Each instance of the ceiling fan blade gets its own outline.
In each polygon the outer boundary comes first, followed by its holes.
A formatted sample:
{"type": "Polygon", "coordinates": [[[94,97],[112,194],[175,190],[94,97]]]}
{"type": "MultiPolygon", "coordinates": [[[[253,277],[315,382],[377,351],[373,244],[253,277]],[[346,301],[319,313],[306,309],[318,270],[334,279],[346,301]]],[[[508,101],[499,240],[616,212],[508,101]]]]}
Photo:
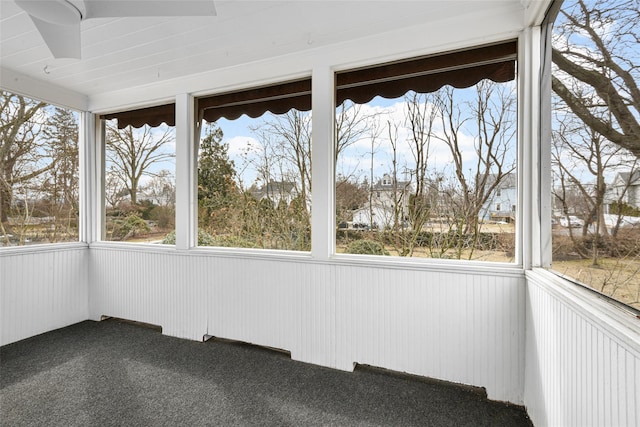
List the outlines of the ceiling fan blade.
{"type": "Polygon", "coordinates": [[[118,17],[146,17],[169,16],[215,16],[216,12],[213,0],[134,0],[128,1],[114,0],[85,0],[84,4],[86,9],[83,19],[95,18],[118,17]]]}
{"type": "Polygon", "coordinates": [[[50,23],[54,23],[68,25],[74,24],[81,20],[81,15],[78,9],[71,2],[64,0],[15,0],[16,5],[25,11],[31,16],[50,23]]]}
{"type": "Polygon", "coordinates": [[[33,16],[30,16],[36,27],[55,58],[71,58],[80,59],[81,48],[80,39],[80,20],[76,24],[68,25],[64,25],[47,22],[33,16]]]}

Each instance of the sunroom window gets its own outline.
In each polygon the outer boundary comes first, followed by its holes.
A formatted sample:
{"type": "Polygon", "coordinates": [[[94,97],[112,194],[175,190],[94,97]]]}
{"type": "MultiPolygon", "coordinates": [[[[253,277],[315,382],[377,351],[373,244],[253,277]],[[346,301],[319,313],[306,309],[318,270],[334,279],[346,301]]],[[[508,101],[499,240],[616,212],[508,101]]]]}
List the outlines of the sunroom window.
{"type": "Polygon", "coordinates": [[[619,0],[566,0],[561,6],[549,35],[551,42],[550,60],[552,96],[551,113],[551,191],[552,269],[570,279],[616,300],[640,309],[640,93],[640,32],[638,3],[619,0]]]}
{"type": "Polygon", "coordinates": [[[78,114],[74,111],[5,91],[0,92],[0,247],[51,243],[79,241],[79,179],[78,114]]]}
{"type": "Polygon", "coordinates": [[[210,246],[297,251],[310,251],[311,245],[311,97],[311,79],[305,79],[200,98],[196,101],[200,124],[200,143],[198,153],[198,246],[210,246]]]}
{"type": "Polygon", "coordinates": [[[336,73],[336,221],[338,225],[336,247],[338,253],[369,254],[421,258],[444,258],[482,261],[515,262],[515,213],[500,211],[500,205],[517,203],[516,60],[517,42],[509,42],[336,73]]]}
{"type": "Polygon", "coordinates": [[[104,129],[104,203],[103,240],[140,243],[175,244],[175,151],[174,104],[103,115],[104,129]]]}

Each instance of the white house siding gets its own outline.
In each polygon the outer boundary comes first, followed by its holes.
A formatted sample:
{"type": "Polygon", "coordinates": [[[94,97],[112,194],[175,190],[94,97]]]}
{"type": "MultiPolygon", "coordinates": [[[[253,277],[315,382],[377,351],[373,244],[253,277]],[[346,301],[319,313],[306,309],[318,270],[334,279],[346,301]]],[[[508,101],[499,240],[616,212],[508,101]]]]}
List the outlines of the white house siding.
{"type": "Polygon", "coordinates": [[[0,251],[0,345],[4,345],[88,319],[88,303],[87,270],[88,248],[83,245],[52,245],[45,248],[22,248],[15,250],[0,251]]]}
{"type": "Polygon", "coordinates": [[[635,171],[633,177],[629,179],[629,172],[616,174],[611,184],[607,188],[605,196],[605,203],[610,204],[616,202],[620,199],[620,201],[634,208],[640,208],[640,172],[635,171]]]}
{"type": "Polygon", "coordinates": [[[545,273],[535,272],[527,274],[526,311],[526,359],[524,401],[529,415],[536,426],[640,426],[640,330],[638,320],[629,314],[624,316],[593,295],[586,295],[588,304],[575,296],[581,290],[572,285],[551,282],[545,273]]]}
{"type": "Polygon", "coordinates": [[[351,371],[355,362],[486,388],[490,398],[522,404],[524,364],[524,277],[518,269],[506,274],[434,271],[321,263],[297,257],[290,260],[202,254],[178,254],[161,251],[135,251],[111,248],[91,248],[90,316],[98,320],[103,314],[161,325],[165,334],[197,340],[209,335],[248,342],[290,351],[293,359],[351,371]]]}
{"type": "Polygon", "coordinates": [[[630,188],[628,199],[627,203],[632,206],[636,208],[640,209],[640,184],[637,184],[630,188]]]}

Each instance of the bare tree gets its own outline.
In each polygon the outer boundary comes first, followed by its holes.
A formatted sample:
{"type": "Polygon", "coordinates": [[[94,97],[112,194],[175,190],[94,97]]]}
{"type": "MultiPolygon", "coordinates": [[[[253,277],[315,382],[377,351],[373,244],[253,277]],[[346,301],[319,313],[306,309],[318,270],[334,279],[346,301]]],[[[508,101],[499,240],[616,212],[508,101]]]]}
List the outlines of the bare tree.
{"type": "MultiPolygon", "coordinates": [[[[336,145],[335,150],[336,184],[336,212],[338,224],[347,221],[350,214],[359,207],[365,204],[368,193],[370,212],[371,216],[371,193],[366,185],[360,187],[356,182],[359,178],[357,174],[359,164],[352,164],[345,167],[345,163],[341,161],[345,152],[356,143],[366,138],[370,138],[374,146],[378,133],[378,124],[376,119],[381,113],[364,113],[362,104],[356,104],[347,100],[337,108],[335,122],[336,145]],[[366,200],[361,200],[364,194],[366,200]]],[[[375,152],[373,145],[370,154],[372,163],[375,152]]],[[[366,182],[373,182],[373,175],[366,182]]],[[[369,172],[373,174],[373,166],[369,172]]]]}
{"type": "Polygon", "coordinates": [[[128,195],[128,191],[125,187],[125,185],[119,174],[113,166],[105,173],[105,201],[110,208],[116,208],[124,199],[128,195]]]}
{"type": "MultiPolygon", "coordinates": [[[[458,185],[461,204],[459,231],[464,235],[470,234],[471,238],[469,258],[472,256],[479,235],[480,215],[483,209],[505,177],[515,171],[515,98],[511,85],[499,84],[486,80],[475,85],[475,93],[472,100],[463,101],[456,96],[456,91],[450,87],[442,88],[437,95],[436,102],[441,120],[441,130],[435,134],[449,148],[458,185]],[[465,147],[464,134],[473,135],[472,151],[465,147]],[[464,175],[468,165],[469,175],[464,175]]],[[[461,237],[458,245],[462,245],[461,237]]]]}
{"type": "Polygon", "coordinates": [[[52,167],[47,173],[47,178],[43,185],[43,190],[47,192],[50,206],[48,214],[55,218],[49,241],[54,242],[59,240],[77,236],[77,222],[79,214],[79,158],[78,135],[78,123],[75,114],[69,110],[56,107],[51,115],[47,119],[42,138],[47,142],[48,147],[44,151],[52,160],[52,167]]]}
{"type": "Polygon", "coordinates": [[[364,205],[368,199],[369,195],[368,181],[366,183],[358,183],[352,178],[348,178],[339,174],[336,178],[336,215],[338,224],[352,220],[352,212],[364,205]]]}
{"type": "Polygon", "coordinates": [[[430,149],[432,141],[434,124],[436,123],[437,109],[433,108],[432,94],[423,94],[412,92],[405,96],[405,114],[404,125],[408,133],[406,140],[399,140],[400,123],[387,122],[388,138],[391,149],[391,171],[392,199],[388,211],[393,212],[389,222],[391,226],[389,239],[397,253],[401,256],[412,256],[424,227],[431,214],[431,208],[429,194],[430,187],[428,178],[430,157],[430,149]],[[406,145],[411,154],[412,161],[400,164],[399,152],[401,144],[406,145]],[[399,175],[404,175],[405,179],[401,180],[399,175]]]}
{"type": "Polygon", "coordinates": [[[608,141],[592,128],[585,128],[581,120],[572,115],[567,115],[560,111],[556,110],[557,124],[552,137],[553,147],[552,151],[554,170],[561,181],[560,192],[556,192],[556,197],[563,202],[563,212],[569,220],[570,212],[569,207],[585,206],[580,215],[584,221],[582,229],[582,236],[586,236],[592,227],[593,239],[591,255],[577,243],[573,235],[572,227],[569,227],[569,234],[579,253],[584,257],[591,256],[593,265],[598,265],[598,248],[601,239],[609,237],[604,216],[604,205],[607,189],[605,181],[606,175],[610,170],[618,167],[624,159],[625,149],[608,141]],[[568,203],[569,188],[576,190],[581,195],[582,203],[568,203]]]}
{"type": "Polygon", "coordinates": [[[170,171],[166,169],[161,169],[143,188],[146,198],[147,196],[153,204],[163,207],[173,206],[175,203],[175,179],[170,171]]]}
{"type": "MultiPolygon", "coordinates": [[[[271,155],[270,163],[280,170],[280,181],[296,182],[299,197],[306,201],[310,199],[311,191],[311,116],[307,113],[293,109],[284,114],[274,115],[258,127],[251,129],[258,134],[263,136],[262,140],[266,152],[270,151],[271,155]]],[[[273,168],[269,168],[270,174],[274,173],[273,168]]]]}
{"type": "Polygon", "coordinates": [[[118,129],[114,126],[108,125],[107,130],[106,157],[113,167],[113,171],[118,174],[129,194],[133,205],[138,203],[138,194],[141,178],[146,175],[153,177],[154,173],[150,170],[152,166],[175,157],[175,154],[166,151],[166,145],[174,140],[173,128],[168,128],[162,131],[146,126],[136,130],[129,126],[123,129],[118,129]]]}
{"type": "Polygon", "coordinates": [[[408,144],[413,158],[413,165],[408,171],[415,186],[410,202],[409,210],[410,222],[414,231],[420,232],[430,215],[431,208],[428,197],[428,192],[430,185],[428,178],[431,145],[434,134],[434,126],[436,122],[438,111],[434,106],[434,94],[421,94],[413,92],[405,97],[405,103],[407,108],[406,125],[409,129],[410,133],[408,144]]]}
{"type": "Polygon", "coordinates": [[[375,177],[374,175],[375,165],[375,157],[380,147],[381,143],[379,139],[383,130],[375,120],[371,125],[368,136],[371,142],[369,156],[370,154],[370,164],[368,181],[369,183],[368,206],[369,210],[369,226],[373,229],[376,225],[374,214],[373,202],[374,198],[373,189],[375,177]]]}
{"type": "Polygon", "coordinates": [[[0,90],[0,222],[5,223],[7,222],[14,189],[21,185],[51,169],[53,165],[50,161],[42,162],[44,154],[37,149],[39,142],[38,138],[43,128],[45,103],[30,100],[22,96],[0,90]]]}
{"type": "MultiPolygon", "coordinates": [[[[399,163],[398,152],[398,146],[400,142],[398,136],[399,123],[387,122],[388,138],[392,151],[391,162],[391,196],[390,198],[391,206],[386,206],[385,212],[389,212],[391,217],[384,222],[390,225],[395,237],[398,236],[405,225],[405,213],[403,208],[405,203],[405,198],[409,196],[400,186],[398,180],[399,163]]],[[[408,255],[408,249],[404,243],[404,239],[401,239],[400,245],[395,245],[400,248],[399,254],[402,256],[408,255]]]]}
{"type": "Polygon", "coordinates": [[[567,1],[556,21],[553,40],[552,61],[557,68],[552,77],[552,88],[559,98],[588,126],[608,140],[625,148],[640,158],[640,90],[638,86],[640,75],[640,54],[638,48],[640,40],[640,2],[636,0],[606,0],[595,2],[583,0],[567,1]]]}
{"type": "Polygon", "coordinates": [[[336,135],[336,141],[335,160],[337,164],[341,154],[350,147],[370,134],[372,126],[375,126],[376,119],[382,114],[378,112],[368,113],[363,112],[362,105],[354,103],[350,101],[344,101],[337,109],[335,121],[336,135]]]}

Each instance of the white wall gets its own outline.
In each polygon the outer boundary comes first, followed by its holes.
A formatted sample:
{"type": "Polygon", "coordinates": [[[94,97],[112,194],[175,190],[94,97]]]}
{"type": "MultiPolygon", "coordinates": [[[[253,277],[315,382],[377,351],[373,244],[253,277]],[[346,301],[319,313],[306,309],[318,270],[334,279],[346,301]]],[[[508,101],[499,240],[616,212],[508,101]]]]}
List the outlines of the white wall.
{"type": "Polygon", "coordinates": [[[489,398],[522,403],[524,360],[524,276],[516,269],[506,273],[452,272],[314,262],[307,258],[259,257],[177,253],[171,250],[133,250],[105,246],[91,248],[90,301],[90,317],[98,320],[103,315],[120,317],[160,325],[165,334],[197,340],[209,335],[289,350],[293,359],[346,370],[352,370],[355,362],[487,388],[489,398]]]}
{"type": "Polygon", "coordinates": [[[0,341],[3,345],[104,314],[161,325],[165,334],[196,340],[211,335],[290,350],[294,359],[349,370],[357,362],[486,388],[490,398],[524,404],[535,426],[640,425],[640,329],[635,318],[588,293],[567,284],[544,271],[528,271],[526,287],[520,273],[503,270],[471,271],[363,266],[341,262],[319,263],[304,257],[244,257],[197,253],[180,253],[171,248],[150,250],[134,247],[86,247],[75,244],[0,252],[0,341]]]}
{"type": "Polygon", "coordinates": [[[546,271],[534,271],[527,274],[526,311],[526,350],[524,402],[530,417],[536,426],[640,426],[640,327],[638,319],[590,293],[556,278],[546,271]]]}
{"type": "Polygon", "coordinates": [[[40,248],[3,249],[0,253],[0,345],[7,344],[88,319],[88,304],[87,269],[88,250],[86,245],[73,244],[69,245],[52,245],[40,248]]]}

